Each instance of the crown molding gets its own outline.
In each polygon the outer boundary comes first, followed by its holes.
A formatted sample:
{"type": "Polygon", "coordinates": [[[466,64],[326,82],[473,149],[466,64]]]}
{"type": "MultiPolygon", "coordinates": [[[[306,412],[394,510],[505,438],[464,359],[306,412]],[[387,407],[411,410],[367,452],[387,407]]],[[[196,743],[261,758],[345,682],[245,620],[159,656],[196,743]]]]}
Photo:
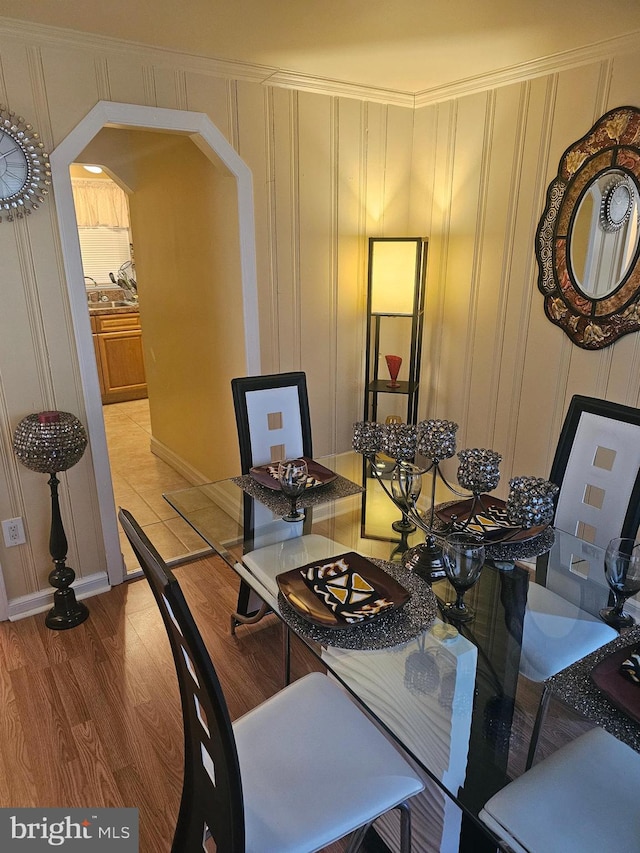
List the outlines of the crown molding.
{"type": "Polygon", "coordinates": [[[0,16],[0,33],[18,39],[31,42],[38,42],[50,46],[88,51],[104,51],[138,58],[142,62],[158,66],[178,66],[184,70],[247,81],[262,83],[278,70],[274,67],[245,63],[239,61],[214,59],[182,52],[177,50],[155,47],[147,44],[71,30],[65,28],[33,23],[0,16]]]}
{"type": "Polygon", "coordinates": [[[412,108],[423,107],[599,61],[617,54],[629,53],[640,49],[640,30],[584,47],[561,52],[494,71],[416,92],[387,89],[308,75],[270,66],[204,57],[167,48],[161,48],[142,43],[85,33],[48,25],[38,24],[0,16],[0,33],[27,42],[38,42],[59,48],[107,52],[135,58],[152,65],[178,67],[184,71],[240,80],[278,87],[412,108]]]}
{"type": "Polygon", "coordinates": [[[48,25],[36,24],[0,16],[0,33],[30,43],[36,42],[66,49],[75,49],[95,52],[100,51],[132,57],[152,65],[178,67],[185,71],[316,93],[414,108],[414,98],[412,93],[365,86],[360,84],[315,77],[269,66],[198,56],[166,48],[160,48],[141,43],[85,33],[48,25]]]}
{"type": "Polygon", "coordinates": [[[504,68],[497,71],[464,79],[442,86],[420,91],[415,93],[415,108],[422,107],[515,83],[604,60],[612,56],[636,51],[640,49],[640,29],[626,35],[609,39],[584,47],[561,52],[504,68]]]}
{"type": "Polygon", "coordinates": [[[316,77],[294,72],[279,70],[263,82],[268,85],[335,96],[345,97],[405,107],[414,108],[415,104],[415,97],[413,93],[397,90],[392,90],[367,86],[360,84],[334,80],[328,78],[316,77]]]}

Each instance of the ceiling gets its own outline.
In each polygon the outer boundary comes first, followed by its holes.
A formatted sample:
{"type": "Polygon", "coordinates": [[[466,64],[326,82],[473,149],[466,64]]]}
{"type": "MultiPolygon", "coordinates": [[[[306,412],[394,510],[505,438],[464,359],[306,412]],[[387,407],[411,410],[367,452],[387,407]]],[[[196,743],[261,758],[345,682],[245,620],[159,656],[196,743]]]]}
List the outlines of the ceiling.
{"type": "Polygon", "coordinates": [[[634,0],[395,0],[232,0],[137,0],[0,0],[0,15],[184,52],[194,55],[260,65],[276,70],[410,93],[423,92],[613,38],[640,31],[640,2],[634,0]]]}

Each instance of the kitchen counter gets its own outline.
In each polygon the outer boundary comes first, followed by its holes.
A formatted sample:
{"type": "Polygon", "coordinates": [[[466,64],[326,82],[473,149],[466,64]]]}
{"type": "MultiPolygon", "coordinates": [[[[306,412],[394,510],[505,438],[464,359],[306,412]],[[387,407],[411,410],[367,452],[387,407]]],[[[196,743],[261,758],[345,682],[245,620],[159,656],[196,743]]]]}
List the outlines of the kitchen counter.
{"type": "Polygon", "coordinates": [[[130,301],[130,293],[119,287],[107,288],[97,287],[86,291],[89,312],[91,316],[109,314],[124,314],[138,312],[139,308],[137,302],[130,301]]]}
{"type": "Polygon", "coordinates": [[[139,308],[138,304],[132,303],[122,304],[122,302],[98,302],[89,302],[88,305],[90,315],[120,314],[139,313],[139,308]]]}

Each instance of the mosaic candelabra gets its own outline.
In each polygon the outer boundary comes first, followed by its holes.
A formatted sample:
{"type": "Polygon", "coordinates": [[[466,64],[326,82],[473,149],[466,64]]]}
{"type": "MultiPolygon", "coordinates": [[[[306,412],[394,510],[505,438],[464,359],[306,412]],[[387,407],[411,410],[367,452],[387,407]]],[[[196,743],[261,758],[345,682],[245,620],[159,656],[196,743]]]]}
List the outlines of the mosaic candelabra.
{"type": "MultiPolygon", "coordinates": [[[[482,448],[463,449],[458,453],[459,465],[457,472],[458,485],[465,491],[460,491],[445,478],[440,463],[455,456],[457,424],[449,420],[431,419],[416,424],[357,422],[353,429],[353,449],[368,459],[371,474],[402,513],[402,521],[392,524],[395,531],[405,534],[419,528],[426,534],[425,542],[408,549],[404,555],[402,563],[430,582],[445,577],[442,550],[442,539],[453,528],[471,531],[481,539],[489,532],[485,494],[497,488],[500,478],[499,466],[502,456],[495,451],[482,448]],[[450,516],[448,526],[436,521],[436,487],[439,480],[452,495],[467,502],[463,519],[450,516]],[[429,505],[426,514],[417,507],[422,488],[422,476],[431,474],[429,505]],[[378,459],[381,453],[395,461],[388,486],[382,475],[389,467],[378,459]],[[417,455],[426,461],[424,465],[416,465],[417,455]]],[[[550,523],[554,512],[554,499],[559,487],[539,478],[519,477],[510,480],[510,491],[505,513],[515,530],[550,523]]]]}

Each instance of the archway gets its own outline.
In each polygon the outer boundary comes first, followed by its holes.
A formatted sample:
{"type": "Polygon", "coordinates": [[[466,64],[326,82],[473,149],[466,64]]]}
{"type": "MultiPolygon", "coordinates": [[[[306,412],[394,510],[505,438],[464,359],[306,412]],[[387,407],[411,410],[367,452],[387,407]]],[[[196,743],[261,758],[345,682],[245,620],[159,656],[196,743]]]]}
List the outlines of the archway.
{"type": "Polygon", "coordinates": [[[188,136],[210,161],[236,179],[237,195],[240,272],[241,276],[246,369],[248,374],[260,373],[260,356],[252,179],[250,170],[216,127],[205,114],[101,101],[87,115],[53,151],[50,157],[64,264],[86,408],[87,426],[91,445],[109,581],[112,585],[123,581],[123,570],[101,401],[90,326],[87,317],[85,289],[69,167],[97,134],[105,127],[171,132],[188,136]]]}

